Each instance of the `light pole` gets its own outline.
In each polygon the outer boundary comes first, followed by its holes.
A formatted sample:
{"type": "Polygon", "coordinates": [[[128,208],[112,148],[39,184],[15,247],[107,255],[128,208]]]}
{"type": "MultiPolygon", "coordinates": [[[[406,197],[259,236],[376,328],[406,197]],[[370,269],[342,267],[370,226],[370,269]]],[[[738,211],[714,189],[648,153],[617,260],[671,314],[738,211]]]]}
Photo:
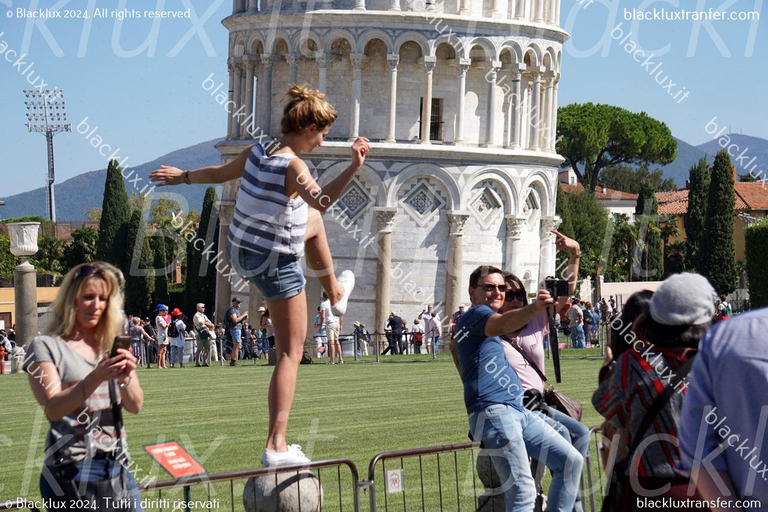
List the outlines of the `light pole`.
{"type": "Polygon", "coordinates": [[[55,176],[54,170],[53,137],[58,132],[72,132],[71,125],[67,120],[63,91],[57,89],[51,90],[24,90],[25,96],[30,99],[24,103],[30,111],[26,114],[29,122],[25,124],[30,132],[37,132],[45,135],[47,144],[48,160],[48,192],[47,199],[50,220],[56,222],[54,186],[55,176]]]}

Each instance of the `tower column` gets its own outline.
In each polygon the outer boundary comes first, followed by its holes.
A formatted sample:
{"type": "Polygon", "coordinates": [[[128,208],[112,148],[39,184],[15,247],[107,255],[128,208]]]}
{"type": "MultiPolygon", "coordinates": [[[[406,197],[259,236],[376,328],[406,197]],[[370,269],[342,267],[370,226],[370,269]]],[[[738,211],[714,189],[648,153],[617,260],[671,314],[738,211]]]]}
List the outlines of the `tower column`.
{"type": "Polygon", "coordinates": [[[390,90],[389,112],[388,119],[388,134],[384,142],[394,143],[396,140],[396,120],[397,98],[397,69],[399,62],[399,54],[389,54],[387,57],[387,61],[389,66],[390,90]]]}
{"type": "Polygon", "coordinates": [[[460,0],[460,5],[458,14],[462,16],[466,16],[470,15],[471,10],[470,9],[470,0],[460,0]]]}
{"type": "Polygon", "coordinates": [[[517,19],[523,19],[525,15],[525,6],[526,0],[516,0],[516,3],[514,17],[517,19]]]}
{"type": "Polygon", "coordinates": [[[261,59],[263,66],[263,84],[260,84],[259,89],[262,93],[262,109],[260,125],[263,133],[269,135],[271,130],[271,118],[272,72],[273,60],[271,55],[262,55],[261,59]]]}
{"type": "Polygon", "coordinates": [[[490,73],[485,76],[489,84],[489,96],[487,116],[486,139],[485,147],[494,147],[497,145],[496,136],[496,126],[497,114],[499,109],[498,104],[497,83],[498,71],[501,66],[501,62],[492,60],[490,73]]]}
{"type": "Polygon", "coordinates": [[[353,66],[353,96],[351,106],[350,127],[349,140],[353,141],[358,138],[359,128],[360,109],[362,89],[362,71],[361,71],[364,55],[356,53],[350,55],[353,66]]]}
{"type": "Polygon", "coordinates": [[[548,276],[554,275],[556,268],[556,259],[555,236],[550,230],[556,230],[559,226],[562,220],[558,215],[551,217],[542,217],[540,221],[540,242],[539,281],[548,276]]]}
{"type": "Polygon", "coordinates": [[[318,88],[319,92],[325,94],[327,86],[327,56],[323,53],[319,53],[315,58],[318,65],[319,73],[319,81],[318,88]]]}
{"type": "Polygon", "coordinates": [[[454,143],[458,145],[464,144],[464,117],[466,88],[466,75],[471,63],[471,59],[460,59],[459,64],[459,89],[458,96],[457,119],[457,129],[456,136],[454,143]]]}
{"type": "Polygon", "coordinates": [[[539,68],[535,68],[532,72],[532,85],[531,108],[529,116],[529,150],[536,151],[540,150],[539,141],[539,135],[538,128],[542,115],[540,110],[541,108],[540,102],[541,92],[541,73],[539,68]]]}
{"type": "Polygon", "coordinates": [[[535,7],[536,7],[533,21],[536,22],[542,22],[543,20],[543,12],[544,0],[534,0],[535,2],[535,7]]]}
{"type": "Polygon", "coordinates": [[[376,294],[375,313],[375,331],[381,332],[391,309],[390,295],[391,277],[391,237],[397,208],[392,207],[376,207],[373,212],[377,223],[377,248],[378,252],[377,257],[376,294]]]}
{"type": "Polygon", "coordinates": [[[499,0],[490,0],[490,17],[494,18],[498,18],[502,15],[498,9],[498,4],[499,0]]]}
{"type": "Polygon", "coordinates": [[[542,127],[543,143],[544,150],[548,152],[553,152],[552,123],[554,104],[554,79],[556,75],[553,71],[547,71],[544,75],[546,81],[545,84],[545,101],[546,111],[544,117],[544,126],[542,127]]]}
{"type": "Polygon", "coordinates": [[[423,97],[422,114],[421,139],[421,144],[431,144],[430,139],[431,115],[431,108],[433,84],[433,72],[436,62],[436,57],[432,56],[423,57],[426,70],[425,92],[423,97]]]}
{"type": "Polygon", "coordinates": [[[355,5],[354,10],[366,10],[366,4],[365,0],[355,0],[355,5]]]}
{"type": "Polygon", "coordinates": [[[245,76],[245,119],[246,125],[242,127],[242,138],[244,139],[249,138],[249,135],[253,133],[252,127],[253,119],[253,113],[254,91],[253,92],[255,61],[250,57],[248,57],[245,63],[245,67],[246,71],[245,76]]]}
{"type": "MultiPolygon", "coordinates": [[[[234,73],[235,67],[231,59],[229,59],[228,64],[229,85],[228,92],[228,100],[233,102],[235,83],[235,77],[234,73]]],[[[227,139],[232,139],[234,131],[233,127],[234,123],[234,118],[231,111],[230,113],[229,111],[227,119],[227,139]]]]}
{"type": "MultiPolygon", "coordinates": [[[[234,86],[233,99],[234,105],[232,109],[233,114],[239,109],[242,103],[241,99],[242,97],[242,63],[234,63],[234,86]]],[[[232,137],[234,139],[240,139],[241,127],[238,119],[233,116],[232,137]]]]}
{"type": "Polygon", "coordinates": [[[521,237],[523,227],[525,223],[525,219],[519,218],[513,214],[505,215],[505,247],[504,270],[513,273],[520,277],[520,255],[523,248],[519,242],[521,237]]]}
{"type": "Polygon", "coordinates": [[[552,108],[550,129],[551,151],[556,153],[557,131],[557,122],[558,112],[557,107],[558,103],[558,89],[560,74],[558,73],[553,81],[554,82],[553,91],[552,108]]]}
{"type": "Polygon", "coordinates": [[[511,75],[512,91],[510,100],[511,104],[511,114],[510,147],[513,149],[521,149],[521,107],[522,103],[521,80],[521,74],[520,65],[516,64],[511,67],[511,75]]]}
{"type": "Polygon", "coordinates": [[[392,3],[389,10],[394,11],[401,11],[400,0],[392,0],[392,3]]]}
{"type": "MultiPolygon", "coordinates": [[[[449,231],[446,267],[445,296],[445,314],[444,316],[447,320],[457,310],[461,302],[462,286],[463,262],[463,234],[469,214],[457,211],[448,212],[449,231]]],[[[441,345],[445,351],[450,349],[449,345],[441,341],[441,345]]]]}
{"type": "Polygon", "coordinates": [[[295,53],[290,53],[285,56],[286,60],[289,65],[290,71],[289,85],[293,86],[292,85],[297,83],[298,65],[298,58],[295,53]]]}

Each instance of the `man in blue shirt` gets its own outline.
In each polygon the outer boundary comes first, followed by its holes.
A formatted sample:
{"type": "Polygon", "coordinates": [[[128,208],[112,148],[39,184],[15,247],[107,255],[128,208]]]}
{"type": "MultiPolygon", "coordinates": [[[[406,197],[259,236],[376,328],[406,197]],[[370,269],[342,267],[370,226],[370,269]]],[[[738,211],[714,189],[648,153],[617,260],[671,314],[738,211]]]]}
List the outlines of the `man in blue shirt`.
{"type": "Polygon", "coordinates": [[[473,439],[481,441],[489,454],[502,484],[501,489],[504,493],[506,512],[530,512],[534,507],[536,491],[528,460],[528,455],[545,463],[552,471],[553,476],[548,495],[548,511],[571,512],[574,506],[584,458],[574,447],[542,420],[525,409],[522,401],[523,387],[516,373],[506,360],[500,335],[520,329],[542,309],[554,303],[547,290],[540,290],[536,301],[526,307],[502,314],[497,313],[505,299],[506,286],[502,270],[491,266],[481,266],[470,275],[469,291],[472,307],[458,319],[454,347],[454,357],[464,382],[464,398],[473,439]]]}

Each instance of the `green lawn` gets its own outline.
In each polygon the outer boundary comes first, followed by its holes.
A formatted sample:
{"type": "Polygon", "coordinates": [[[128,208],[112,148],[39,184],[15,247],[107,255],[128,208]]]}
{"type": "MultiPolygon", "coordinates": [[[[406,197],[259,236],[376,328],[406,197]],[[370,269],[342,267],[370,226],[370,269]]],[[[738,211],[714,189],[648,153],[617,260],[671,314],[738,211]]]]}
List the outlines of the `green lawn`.
{"type": "MultiPolygon", "coordinates": [[[[288,442],[301,444],[312,460],[345,457],[355,462],[362,478],[367,478],[369,460],[379,452],[467,442],[467,422],[460,381],[449,355],[441,355],[433,362],[430,356],[384,356],[378,365],[371,356],[356,363],[349,358],[346,365],[305,365],[300,368],[297,390],[290,422],[288,442]]],[[[247,362],[239,368],[224,367],[140,370],[139,376],[145,393],[144,410],[137,416],[125,414],[129,445],[141,478],[151,475],[160,480],[167,478],[163,470],[153,463],[140,446],[175,439],[202,462],[209,473],[257,468],[265,440],[267,425],[267,390],[272,368],[247,362]]],[[[0,499],[22,497],[39,500],[38,480],[47,422],[32,396],[25,375],[0,376],[2,399],[0,422],[0,499]]],[[[441,456],[440,480],[437,484],[436,457],[423,457],[420,469],[418,459],[404,460],[407,508],[421,502],[419,474],[424,475],[426,510],[440,509],[440,494],[444,494],[442,508],[455,511],[458,486],[463,509],[470,510],[472,499],[471,452],[441,456]]],[[[562,351],[563,382],[557,388],[585,404],[583,422],[589,426],[600,424],[600,417],[589,404],[601,362],[598,349],[562,351]]],[[[327,510],[339,508],[337,470],[322,470],[327,510]]],[[[229,508],[230,485],[216,484],[211,491],[229,508]]],[[[402,495],[387,496],[388,509],[401,510],[405,501],[402,495]]],[[[377,495],[383,511],[382,467],[377,470],[377,495]]],[[[351,479],[342,470],[342,495],[350,495],[351,479]]],[[[234,494],[242,493],[242,481],[235,483],[234,494]]],[[[205,489],[201,489],[194,499],[205,499],[205,489]]],[[[367,496],[362,494],[363,510],[367,510],[367,496]]],[[[346,496],[342,504],[351,511],[346,496]]],[[[547,374],[554,374],[549,360],[547,374]]],[[[242,508],[238,497],[236,508],[242,508]]]]}

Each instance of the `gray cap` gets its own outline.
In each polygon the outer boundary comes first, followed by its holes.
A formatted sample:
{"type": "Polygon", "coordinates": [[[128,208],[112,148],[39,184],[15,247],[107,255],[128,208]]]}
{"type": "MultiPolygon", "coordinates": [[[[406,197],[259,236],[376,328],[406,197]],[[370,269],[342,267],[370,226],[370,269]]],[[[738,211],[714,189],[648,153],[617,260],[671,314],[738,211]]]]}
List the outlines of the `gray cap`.
{"type": "Polygon", "coordinates": [[[711,321],[715,311],[716,292],[706,278],[700,274],[688,273],[674,274],[665,280],[653,295],[650,304],[650,312],[653,319],[657,322],[664,325],[698,325],[711,321]]]}

